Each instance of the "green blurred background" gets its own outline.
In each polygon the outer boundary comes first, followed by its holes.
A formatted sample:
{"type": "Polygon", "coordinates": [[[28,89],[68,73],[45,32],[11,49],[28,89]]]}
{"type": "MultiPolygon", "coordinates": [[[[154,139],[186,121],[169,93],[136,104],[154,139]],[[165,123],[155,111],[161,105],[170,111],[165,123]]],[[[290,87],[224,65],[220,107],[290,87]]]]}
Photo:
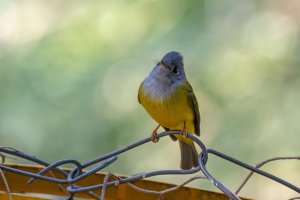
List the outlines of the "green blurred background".
{"type": "MultiPolygon", "coordinates": [[[[20,1],[0,0],[0,145],[13,147],[44,159],[50,162],[69,157],[85,161],[149,136],[156,124],[137,102],[137,91],[140,83],[148,74],[157,61],[168,51],[177,50],[184,56],[187,76],[193,87],[198,98],[202,121],[202,139],[208,147],[217,149],[234,157],[253,165],[265,159],[276,156],[290,156],[299,155],[300,149],[300,14],[300,0],[246,0],[242,1],[226,0],[163,1],[153,0],[137,1],[133,0],[105,1],[40,1],[34,0],[20,1]]],[[[122,174],[133,174],[149,170],[179,168],[179,146],[166,138],[155,144],[148,144],[119,156],[118,161],[104,170],[122,174]]],[[[256,175],[240,194],[244,196],[261,199],[279,199],[295,197],[296,193],[278,184],[256,175]]],[[[207,165],[209,170],[234,191],[248,172],[212,156],[207,165]]],[[[300,186],[300,163],[296,161],[283,161],[267,165],[264,169],[300,186]]],[[[153,179],[177,183],[187,180],[187,176],[161,176],[153,179]]],[[[195,181],[191,185],[208,189],[217,190],[206,181],[195,181]]]]}

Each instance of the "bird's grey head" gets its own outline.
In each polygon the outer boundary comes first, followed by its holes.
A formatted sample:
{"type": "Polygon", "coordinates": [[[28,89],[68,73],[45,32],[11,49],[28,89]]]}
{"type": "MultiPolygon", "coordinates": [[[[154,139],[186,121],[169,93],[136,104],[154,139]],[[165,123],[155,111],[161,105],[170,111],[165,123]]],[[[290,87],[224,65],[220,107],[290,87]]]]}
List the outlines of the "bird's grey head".
{"type": "Polygon", "coordinates": [[[175,51],[170,51],[172,52],[168,52],[161,60],[154,69],[156,76],[157,74],[160,78],[165,77],[167,77],[170,82],[174,83],[178,83],[182,81],[186,80],[186,77],[184,69],[183,58],[180,53],[175,51]]]}
{"type": "Polygon", "coordinates": [[[144,81],[143,84],[143,88],[145,92],[146,92],[157,99],[163,99],[169,95],[171,93],[177,88],[177,86],[186,81],[186,76],[185,76],[183,60],[182,56],[177,52],[174,51],[167,53],[161,60],[153,69],[149,75],[144,81]]]}

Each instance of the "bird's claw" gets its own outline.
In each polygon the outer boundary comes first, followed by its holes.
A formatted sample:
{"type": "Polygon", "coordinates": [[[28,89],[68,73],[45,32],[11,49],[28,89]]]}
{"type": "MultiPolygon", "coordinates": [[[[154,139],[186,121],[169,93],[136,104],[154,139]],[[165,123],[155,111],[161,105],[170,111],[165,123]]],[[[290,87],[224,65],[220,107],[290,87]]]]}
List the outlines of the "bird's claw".
{"type": "Polygon", "coordinates": [[[186,139],[188,137],[188,133],[185,127],[181,132],[183,139],[186,139]]]}
{"type": "Polygon", "coordinates": [[[158,137],[156,132],[153,132],[151,135],[151,141],[155,143],[159,141],[159,137],[158,137]]]}

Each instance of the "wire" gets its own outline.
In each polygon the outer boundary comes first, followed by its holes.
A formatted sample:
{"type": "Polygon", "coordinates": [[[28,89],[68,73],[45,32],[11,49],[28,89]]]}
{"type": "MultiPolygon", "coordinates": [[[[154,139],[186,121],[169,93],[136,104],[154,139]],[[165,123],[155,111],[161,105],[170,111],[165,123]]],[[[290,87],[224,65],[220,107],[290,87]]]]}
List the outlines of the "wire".
{"type": "MultiPolygon", "coordinates": [[[[196,137],[192,134],[188,134],[188,137],[194,141],[201,149],[198,159],[199,165],[193,169],[185,170],[169,169],[171,170],[161,170],[153,171],[137,174],[124,178],[120,178],[109,181],[109,177],[113,174],[108,174],[103,183],[86,186],[80,186],[75,184],[80,180],[101,170],[108,166],[112,163],[117,160],[117,156],[125,152],[135,148],[151,141],[150,137],[146,138],[113,151],[83,163],[73,159],[64,159],[51,163],[46,162],[34,156],[30,155],[9,147],[0,147],[0,154],[3,160],[3,156],[10,155],[45,166],[44,169],[37,173],[21,170],[0,164],[0,169],[6,171],[21,175],[30,177],[28,183],[31,184],[37,179],[59,184],[67,184],[67,192],[70,194],[69,199],[72,199],[73,195],[80,192],[87,192],[88,194],[96,199],[100,199],[93,191],[95,190],[102,189],[101,200],[104,199],[105,191],[107,187],[115,186],[121,184],[130,183],[137,180],[155,176],[177,174],[181,175],[188,174],[195,174],[202,171],[206,178],[209,180],[229,198],[235,200],[241,199],[237,196],[237,192],[245,185],[245,180],[236,193],[233,192],[210,173],[206,167],[206,164],[208,160],[209,154],[211,154],[247,169],[279,183],[299,193],[300,193],[300,188],[278,177],[259,169],[260,165],[255,167],[254,167],[234,158],[213,149],[207,149],[205,145],[196,137]],[[48,172],[53,170],[62,175],[63,178],[51,177],[44,175],[48,172]],[[74,165],[70,172],[61,169],[61,165],[71,164],[74,165]],[[90,169],[85,169],[93,165],[98,165],[90,169]]],[[[158,134],[159,138],[175,134],[180,134],[182,131],[168,131],[158,134]]],[[[161,195],[165,191],[159,191],[161,195]]],[[[140,189],[141,191],[146,190],[141,188],[140,189]]],[[[137,189],[139,187],[133,186],[137,189]]]]}

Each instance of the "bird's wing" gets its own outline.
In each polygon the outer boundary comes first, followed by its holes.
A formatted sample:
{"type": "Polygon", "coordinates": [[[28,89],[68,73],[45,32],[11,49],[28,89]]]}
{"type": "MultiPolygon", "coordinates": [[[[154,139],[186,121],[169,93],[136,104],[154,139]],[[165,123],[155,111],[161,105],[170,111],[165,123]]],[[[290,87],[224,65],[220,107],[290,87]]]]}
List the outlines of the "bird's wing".
{"type": "Polygon", "coordinates": [[[187,89],[188,95],[188,101],[190,105],[191,106],[194,113],[194,120],[195,134],[199,136],[200,136],[200,116],[198,104],[196,97],[193,91],[192,87],[189,82],[186,82],[187,89]]]}

